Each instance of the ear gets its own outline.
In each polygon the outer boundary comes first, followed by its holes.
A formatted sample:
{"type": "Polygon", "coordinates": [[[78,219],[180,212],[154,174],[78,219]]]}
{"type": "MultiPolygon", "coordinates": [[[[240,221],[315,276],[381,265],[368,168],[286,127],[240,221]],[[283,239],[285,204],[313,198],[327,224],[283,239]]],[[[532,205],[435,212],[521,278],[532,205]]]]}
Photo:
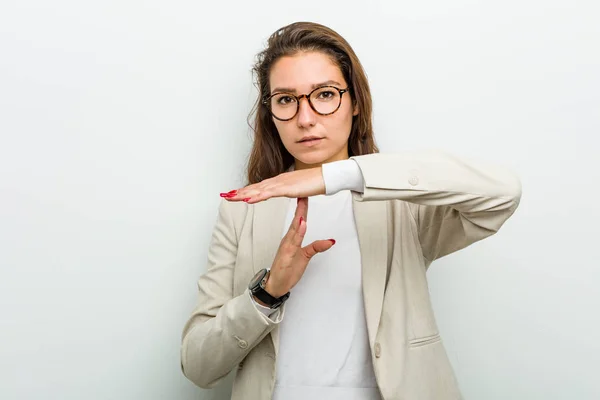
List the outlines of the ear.
{"type": "Polygon", "coordinates": [[[357,102],[354,102],[353,112],[353,116],[357,116],[359,114],[359,110],[357,102]]]}

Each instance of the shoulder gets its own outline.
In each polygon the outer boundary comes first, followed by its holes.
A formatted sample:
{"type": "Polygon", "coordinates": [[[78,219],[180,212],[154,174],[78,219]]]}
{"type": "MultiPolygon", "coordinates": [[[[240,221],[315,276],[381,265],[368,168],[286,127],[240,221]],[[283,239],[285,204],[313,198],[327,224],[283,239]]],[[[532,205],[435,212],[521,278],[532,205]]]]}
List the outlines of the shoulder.
{"type": "Polygon", "coordinates": [[[231,202],[221,198],[218,209],[218,221],[228,226],[234,230],[239,238],[239,232],[241,232],[245,221],[246,221],[251,211],[252,206],[244,202],[231,202]]]}
{"type": "Polygon", "coordinates": [[[228,201],[222,198],[219,204],[219,214],[228,218],[236,220],[244,217],[248,212],[250,207],[247,203],[240,201],[228,201]]]}

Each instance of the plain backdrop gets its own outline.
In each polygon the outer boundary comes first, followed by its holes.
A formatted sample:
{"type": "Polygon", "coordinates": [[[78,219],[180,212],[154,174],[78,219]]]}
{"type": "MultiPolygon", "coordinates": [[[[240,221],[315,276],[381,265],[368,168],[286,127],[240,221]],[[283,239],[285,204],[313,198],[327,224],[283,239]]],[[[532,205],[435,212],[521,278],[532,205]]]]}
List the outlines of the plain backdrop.
{"type": "Polygon", "coordinates": [[[196,301],[196,279],[205,271],[208,244],[216,218],[220,192],[240,187],[252,138],[246,121],[256,95],[250,70],[255,56],[274,29],[298,20],[318,21],[335,29],[349,41],[363,63],[372,86],[376,138],[382,152],[435,147],[460,155],[498,162],[516,170],[523,181],[523,198],[519,209],[496,236],[435,262],[429,271],[430,289],[439,326],[466,400],[600,399],[599,223],[600,139],[600,6],[594,0],[414,1],[282,1],[224,2],[119,0],[98,2],[22,0],[0,4],[0,399],[106,400],[228,399],[228,384],[211,391],[199,389],[182,377],[179,362],[180,332],[196,301]]]}

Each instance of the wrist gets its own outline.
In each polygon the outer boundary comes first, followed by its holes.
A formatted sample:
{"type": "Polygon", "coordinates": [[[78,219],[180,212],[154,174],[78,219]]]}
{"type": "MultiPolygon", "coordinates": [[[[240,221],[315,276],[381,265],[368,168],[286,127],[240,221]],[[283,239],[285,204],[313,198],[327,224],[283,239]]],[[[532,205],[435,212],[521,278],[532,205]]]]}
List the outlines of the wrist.
{"type": "Polygon", "coordinates": [[[264,288],[267,293],[276,298],[279,298],[286,294],[289,291],[278,289],[274,287],[273,286],[272,282],[268,277],[264,287],[264,288]]]}
{"type": "Polygon", "coordinates": [[[287,300],[290,294],[286,292],[287,293],[280,294],[281,292],[275,288],[273,288],[273,281],[270,282],[267,290],[267,283],[269,280],[270,270],[265,268],[257,272],[250,282],[248,286],[253,299],[257,305],[259,305],[273,309],[277,308],[287,300]]]}

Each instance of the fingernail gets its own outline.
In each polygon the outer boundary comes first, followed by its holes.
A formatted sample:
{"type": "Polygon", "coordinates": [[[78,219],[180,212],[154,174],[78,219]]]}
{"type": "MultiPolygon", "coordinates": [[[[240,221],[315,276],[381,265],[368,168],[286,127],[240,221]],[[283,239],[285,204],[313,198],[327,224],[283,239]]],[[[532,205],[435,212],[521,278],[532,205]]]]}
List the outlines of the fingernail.
{"type": "Polygon", "coordinates": [[[231,194],[236,194],[237,192],[237,190],[232,190],[227,193],[231,194]]]}
{"type": "Polygon", "coordinates": [[[335,245],[336,241],[333,239],[327,239],[332,242],[333,245],[335,245]]]}
{"type": "Polygon", "coordinates": [[[220,197],[226,198],[235,197],[235,193],[220,193],[220,197]]]}
{"type": "Polygon", "coordinates": [[[301,215],[300,220],[300,225],[302,223],[304,219],[303,218],[301,215]]]}
{"type": "Polygon", "coordinates": [[[247,202],[252,198],[245,198],[243,199],[242,200],[242,201],[247,202]]]}

